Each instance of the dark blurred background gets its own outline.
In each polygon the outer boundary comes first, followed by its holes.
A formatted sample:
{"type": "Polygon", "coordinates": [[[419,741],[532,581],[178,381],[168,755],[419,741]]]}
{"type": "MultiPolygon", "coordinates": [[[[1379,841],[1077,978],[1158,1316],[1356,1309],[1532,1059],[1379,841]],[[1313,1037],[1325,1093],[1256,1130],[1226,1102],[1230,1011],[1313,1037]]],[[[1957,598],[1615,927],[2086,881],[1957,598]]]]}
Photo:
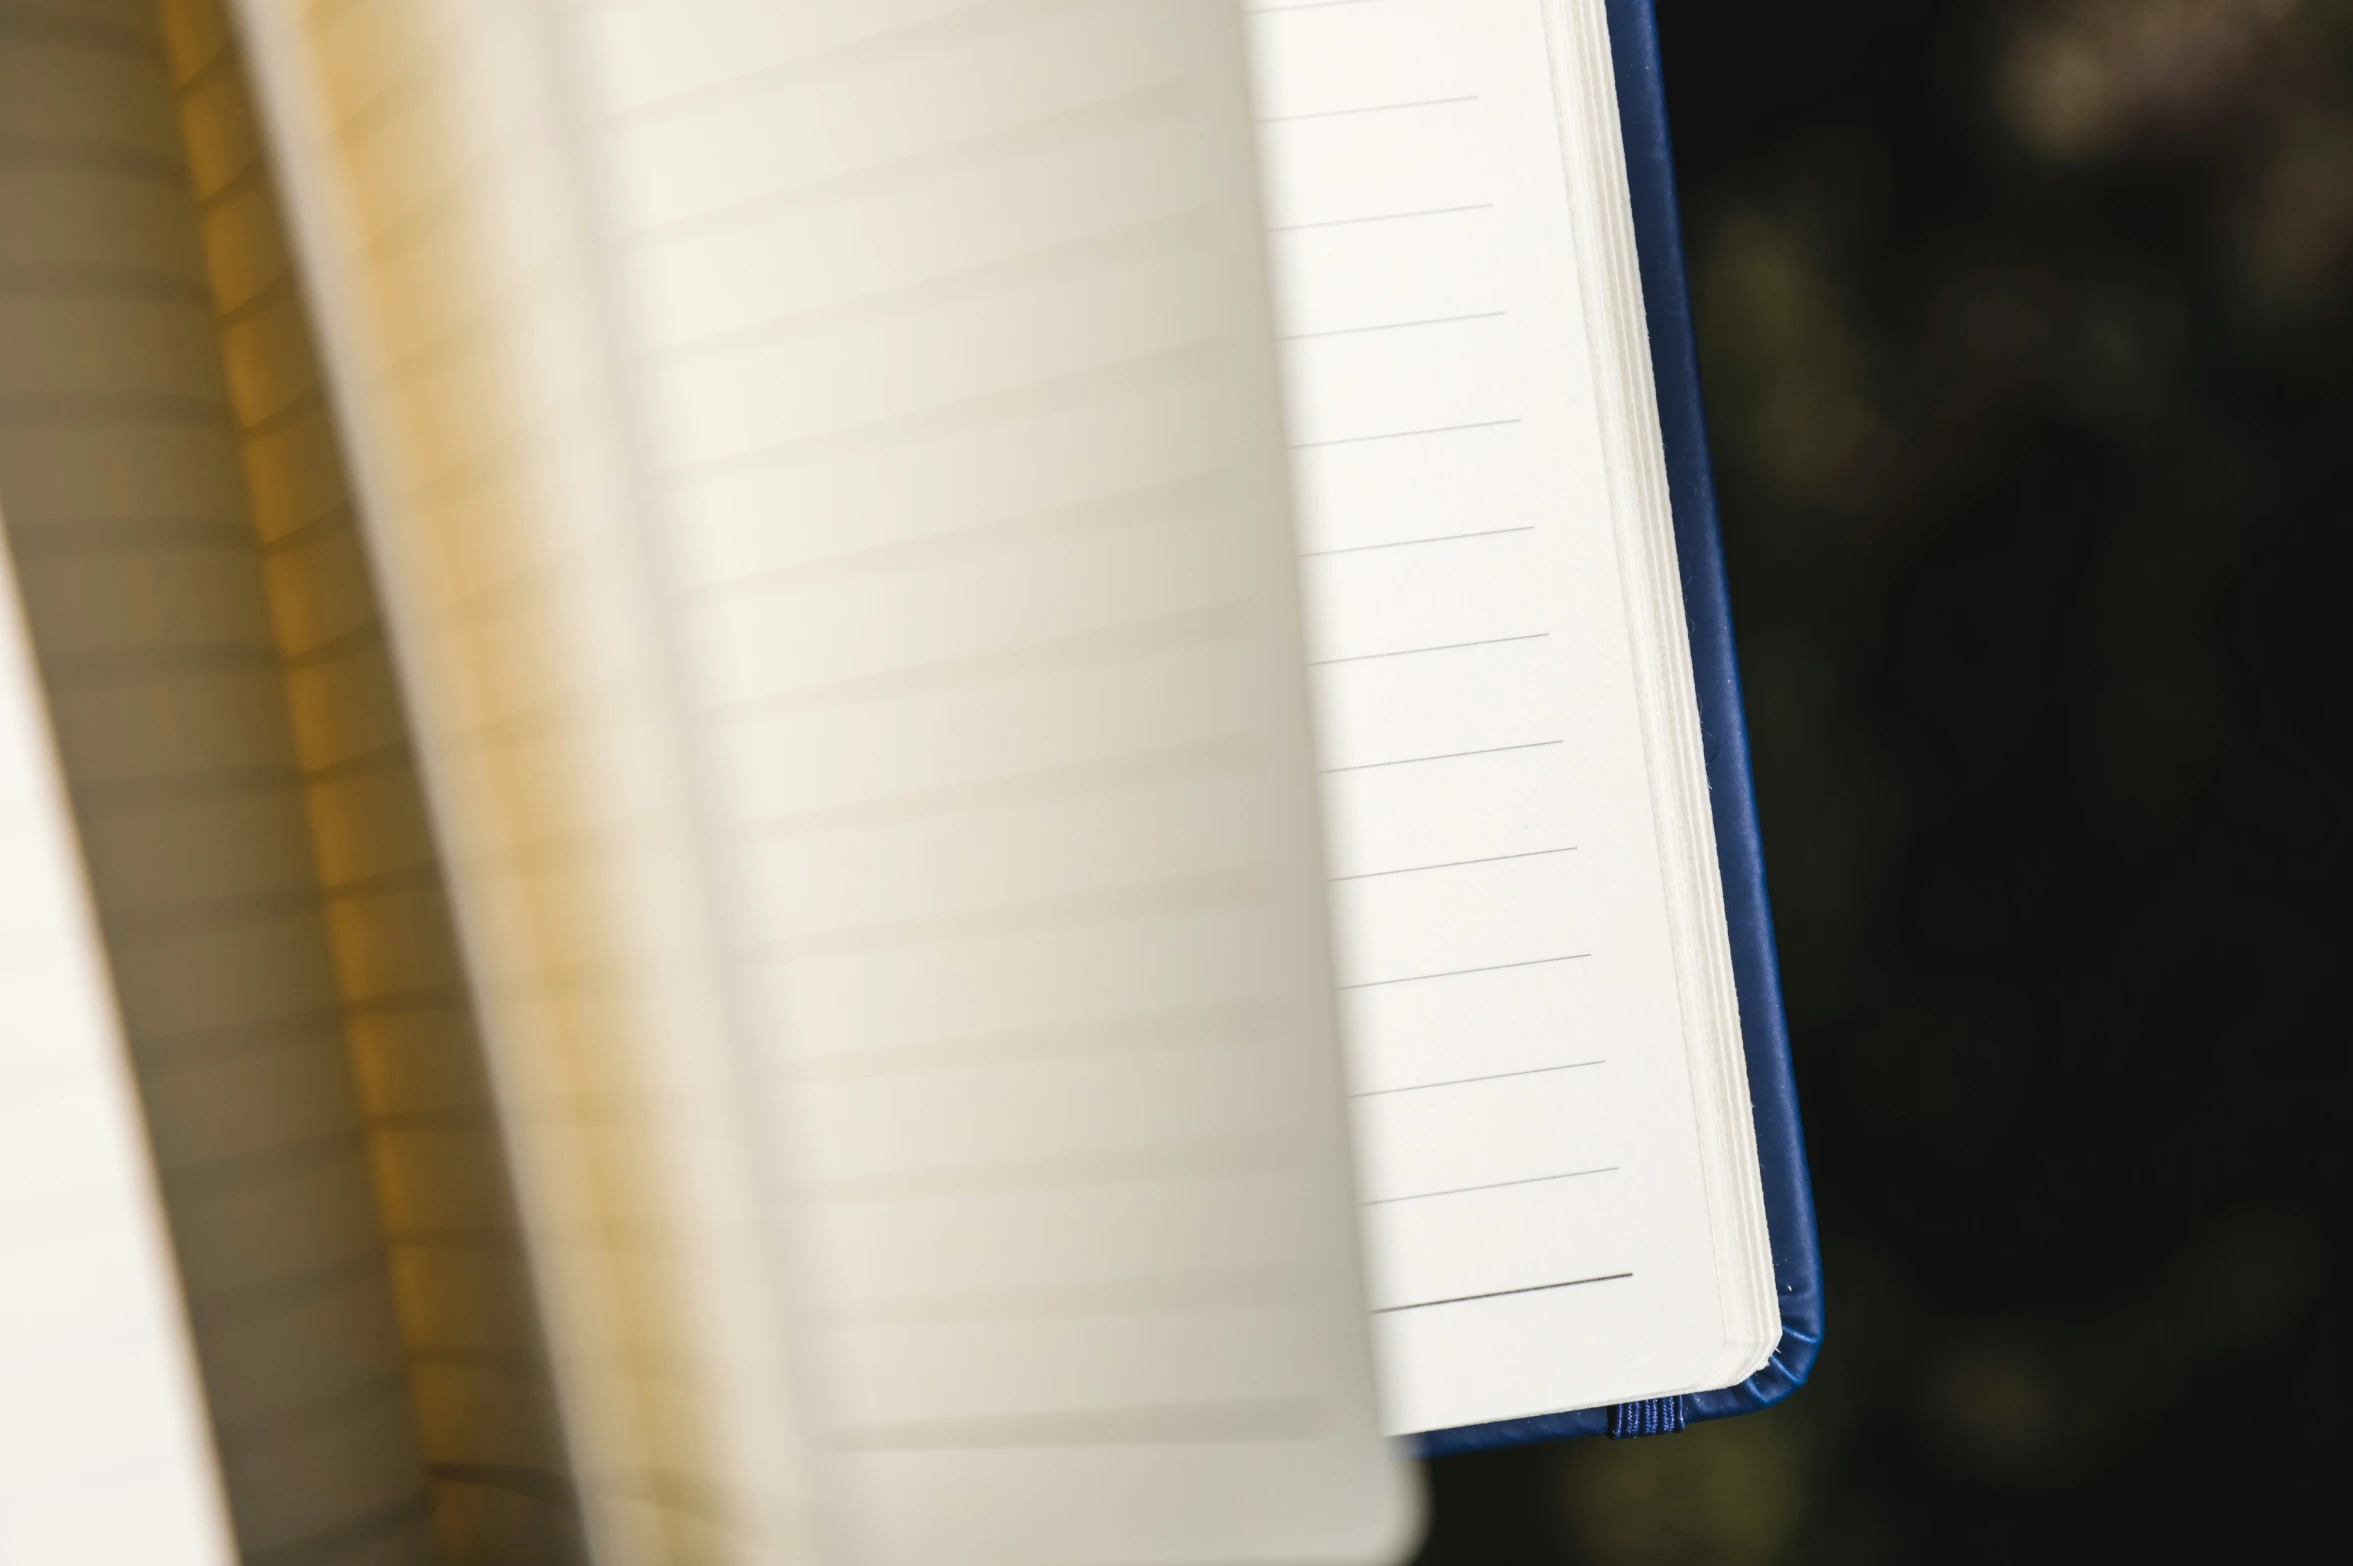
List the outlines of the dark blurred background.
{"type": "Polygon", "coordinates": [[[2328,0],[1658,0],[1668,89],[1768,860],[1829,1276],[1830,1334],[1813,1382],[1779,1410],[1662,1439],[1524,1449],[1435,1463],[1431,1566],[2233,1559],[2341,1535],[2353,1369],[2344,1341],[2348,1133],[2348,637],[2353,581],[2353,2],[2328,0]]]}

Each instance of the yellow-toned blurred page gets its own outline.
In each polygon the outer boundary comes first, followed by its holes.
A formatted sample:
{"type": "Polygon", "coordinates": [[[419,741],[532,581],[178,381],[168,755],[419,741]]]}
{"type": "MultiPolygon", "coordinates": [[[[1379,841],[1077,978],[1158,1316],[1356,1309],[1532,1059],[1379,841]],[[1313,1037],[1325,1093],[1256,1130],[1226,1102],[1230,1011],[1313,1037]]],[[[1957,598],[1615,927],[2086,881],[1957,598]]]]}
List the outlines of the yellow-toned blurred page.
{"type": "Polygon", "coordinates": [[[825,1558],[886,1566],[1015,1566],[1042,1561],[1372,1562],[1408,1545],[1411,1482],[1379,1431],[1354,1227],[1240,17],[1209,0],[986,4],[933,0],[243,0],[406,668],[517,1148],[597,1547],[615,1561],[825,1558]]]}
{"type": "Polygon", "coordinates": [[[393,1295],[445,1561],[559,1563],[579,1556],[578,1520],[528,1262],[411,737],[355,515],[241,62],[219,0],[163,0],[165,35],[269,617],[287,692],[292,741],[392,1273],[393,1295]]]}
{"type": "Polygon", "coordinates": [[[566,1428],[596,1557],[604,1564],[789,1562],[814,1555],[786,1381],[783,1314],[703,896],[659,637],[645,610],[628,472],[610,405],[592,277],[583,266],[531,16],[520,7],[463,0],[288,1],[240,8],[274,125],[343,413],[457,899],[548,1318],[566,1428]]]}
{"type": "Polygon", "coordinates": [[[305,810],[306,756],[296,743],[246,491],[155,0],[5,0],[0,18],[0,504],[133,1064],[240,1553],[259,1562],[435,1563],[432,1503],[371,1169],[371,1139],[345,1044],[341,988],[305,810]]]}

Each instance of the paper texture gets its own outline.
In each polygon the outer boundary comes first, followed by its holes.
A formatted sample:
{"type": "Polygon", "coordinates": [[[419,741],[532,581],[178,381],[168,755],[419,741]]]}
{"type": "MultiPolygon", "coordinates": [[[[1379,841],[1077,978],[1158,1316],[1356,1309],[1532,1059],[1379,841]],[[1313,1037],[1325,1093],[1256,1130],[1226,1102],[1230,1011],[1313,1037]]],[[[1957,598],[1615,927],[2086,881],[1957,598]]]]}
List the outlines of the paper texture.
{"type": "Polygon", "coordinates": [[[564,1428],[596,1559],[604,1564],[812,1560],[807,1464],[798,1453],[785,1363],[787,1328],[701,887],[693,815],[677,770],[661,644],[644,608],[641,557],[596,310],[533,8],[503,0],[353,0],[337,5],[250,3],[237,10],[264,97],[405,687],[410,697],[546,1315],[564,1428]]]}
{"type": "Polygon", "coordinates": [[[790,1175],[812,1230],[809,1283],[828,1386],[812,1415],[842,1459],[874,1561],[1366,1559],[1401,1548],[1408,1508],[1375,1426],[1351,1221],[1239,16],[1193,0],[1057,5],[694,3],[562,6],[585,86],[577,102],[661,576],[761,1058],[795,1108],[790,1175]]]}
{"type": "Polygon", "coordinates": [[[304,784],[256,549],[156,8],[139,0],[83,0],[73,5],[13,5],[0,41],[0,97],[11,153],[0,165],[0,503],[144,1112],[239,1547],[373,1563],[433,1559],[431,1496],[414,1408],[303,799],[304,784]]]}
{"type": "Polygon", "coordinates": [[[581,1542],[522,1232],[409,728],[286,239],[244,69],[219,0],[164,0],[165,34],[272,632],[286,689],[294,750],[371,1166],[443,1561],[557,1563],[578,1557],[581,1542]]]}
{"type": "Polygon", "coordinates": [[[1732,1279],[1738,1161],[1706,1136],[1713,1062],[1740,1054],[1728,996],[1701,997],[1692,970],[1725,963],[1720,897],[1682,896],[1676,857],[1711,860],[1688,671],[1645,688],[1647,645],[1684,637],[1665,502],[1626,477],[1658,459],[1641,346],[1639,302],[1611,292],[1608,270],[1632,257],[1600,220],[1613,198],[1586,171],[1617,156],[1613,104],[1575,48],[1569,8],[1522,0],[1372,0],[1340,6],[1253,0],[1249,13],[1291,428],[1336,928],[1386,1403],[1392,1429],[1425,1431],[1714,1385],[1749,1351],[1757,1281],[1732,1279]],[[1671,588],[1663,598],[1639,589],[1660,557],[1671,588]],[[1654,736],[1690,732],[1691,768],[1654,736]],[[1632,340],[1594,331],[1631,313],[1632,340]],[[1677,811],[1697,799],[1699,834],[1677,811]]]}
{"type": "Polygon", "coordinates": [[[0,1256],[6,1256],[7,1287],[0,1291],[0,1562],[96,1566],[134,1560],[162,1566],[226,1566],[233,1550],[137,1102],[116,1021],[8,561],[0,550],[0,1019],[0,1256]]]}

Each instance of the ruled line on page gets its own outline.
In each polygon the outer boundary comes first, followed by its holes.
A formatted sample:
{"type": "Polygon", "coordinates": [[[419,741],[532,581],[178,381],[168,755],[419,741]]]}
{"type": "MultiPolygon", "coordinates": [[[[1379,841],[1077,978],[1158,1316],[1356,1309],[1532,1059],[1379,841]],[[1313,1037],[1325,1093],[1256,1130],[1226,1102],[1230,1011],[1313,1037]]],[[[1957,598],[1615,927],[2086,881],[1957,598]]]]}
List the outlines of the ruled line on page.
{"type": "Polygon", "coordinates": [[[1268,16],[1367,4],[1386,3],[1386,0],[1300,0],[1300,3],[1285,5],[1264,5],[1245,8],[1245,14],[1252,16],[1268,16]]]}
{"type": "Polygon", "coordinates": [[[639,248],[672,236],[723,233],[763,214],[827,204],[931,177],[960,174],[1090,134],[1181,120],[1189,110],[1184,79],[1172,77],[1026,119],[996,124],[981,130],[925,144],[869,164],[841,169],[699,210],[653,219],[629,228],[624,242],[639,248]]]}
{"type": "Polygon", "coordinates": [[[1632,1279],[1634,1273],[1625,1272],[1539,1285],[1424,1301],[1403,1305],[1375,1308],[1370,1314],[1379,1315],[1431,1308],[1439,1306],[1552,1291],[1594,1284],[1632,1279]]]}
{"type": "Polygon", "coordinates": [[[1075,1191],[1235,1180],[1299,1167],[1299,1150],[1280,1133],[1245,1131],[1173,1141],[1123,1143],[1072,1152],[857,1173],[826,1181],[819,1189],[830,1203],[913,1203],[962,1201],[977,1196],[1040,1191],[1075,1191]]]}
{"type": "Polygon", "coordinates": [[[94,262],[70,267],[20,264],[0,266],[0,292],[14,298],[154,299],[200,306],[210,305],[210,293],[200,284],[175,271],[94,262]]]}
{"type": "Polygon", "coordinates": [[[709,353],[739,350],[747,343],[908,311],[928,303],[961,302],[992,288],[1050,278],[1091,263],[1106,265],[1171,254],[1202,242],[1214,231],[1208,209],[1196,205],[1161,213],[1108,229],[1096,230],[1011,254],[971,262],[806,308],[776,312],[696,336],[656,343],[633,351],[632,361],[675,365],[709,353]]]}
{"type": "Polygon", "coordinates": [[[1286,449],[1297,451],[1346,445],[1365,444],[1512,426],[1521,423],[1522,419],[1515,417],[1334,438],[1295,443],[1286,449]]]}
{"type": "Polygon", "coordinates": [[[738,825],[742,831],[768,837],[807,836],[836,830],[930,820],[954,814],[976,814],[996,807],[1091,797],[1193,779],[1242,775],[1264,764],[1264,745],[1256,734],[1240,733],[980,778],[923,791],[885,795],[768,816],[745,816],[738,825]]]}
{"type": "Polygon", "coordinates": [[[1247,1443],[1314,1439],[1321,1410],[1312,1398],[1290,1397],[1172,1405],[1135,1405],[900,1421],[848,1427],[841,1433],[842,1444],[853,1450],[920,1451],[1087,1446],[1149,1446],[1247,1443]]]}
{"type": "Polygon", "coordinates": [[[642,126],[717,99],[806,86],[862,66],[871,69],[898,63],[919,52],[947,45],[965,46],[1024,21],[1023,7],[976,6],[896,26],[663,93],[634,105],[600,108],[599,117],[611,128],[642,126]]]}
{"type": "Polygon", "coordinates": [[[817,685],[715,700],[700,711],[716,721],[756,722],[778,713],[842,707],[956,687],[985,685],[1098,660],[1107,665],[1168,652],[1234,643],[1247,632],[1249,601],[1238,600],[1120,623],[833,679],[817,685]]]}
{"type": "Polygon", "coordinates": [[[1585,952],[1433,973],[1358,982],[1336,986],[1339,990],[1348,991],[1424,982],[1539,966],[1554,965],[1588,958],[1593,954],[1585,952]]]}
{"type": "Polygon", "coordinates": [[[1596,1058],[1591,1060],[1407,1085],[1397,1087],[1353,1092],[1348,1096],[1355,1099],[1388,1096],[1582,1069],[1606,1064],[1606,1058],[1596,1058]]]}
{"type": "Polygon", "coordinates": [[[875,1299],[845,1307],[836,1319],[851,1326],[872,1327],[938,1322],[967,1324],[991,1321],[1027,1321],[1164,1314],[1187,1309],[1246,1309],[1288,1305],[1301,1297],[1303,1280],[1294,1268],[1244,1266],[1060,1280],[1040,1285],[961,1289],[931,1294],[875,1299]]]}
{"type": "Polygon", "coordinates": [[[1364,224],[1404,221],[1466,214],[1494,209],[1494,202],[1480,202],[1470,204],[1383,213],[1368,214],[1287,224],[1270,225],[1268,233],[1286,233],[1364,224]]]}
{"type": "Polygon", "coordinates": [[[1474,866],[1541,857],[1551,857],[1577,852],[1575,845],[1502,854],[1469,859],[1364,872],[1328,877],[1328,881],[1335,883],[1474,866]]]}
{"type": "Polygon", "coordinates": [[[1621,1166],[1603,1166],[1594,1168],[1494,1182],[1472,1186],[1365,1200],[1360,1206],[1377,1206],[1463,1195],[1544,1183],[1552,1183],[1596,1175],[1619,1172],[1621,1166]]]}
{"type": "Polygon", "coordinates": [[[1378,113],[1400,112],[1465,104],[1478,101],[1479,94],[1473,93],[1446,97],[1381,104],[1353,106],[1262,117],[1255,122],[1260,125],[1273,125],[1378,113]]]}
{"type": "Polygon", "coordinates": [[[798,1070],[803,1080],[856,1080],[921,1073],[990,1070],[1006,1065],[1121,1052],[1139,1052],[1256,1036],[1271,1024],[1263,1008],[1248,1003],[1165,1008],[1085,1019],[1062,1024],[924,1039],[909,1043],[824,1054],[803,1063],[798,1070]]]}
{"type": "Polygon", "coordinates": [[[413,1526],[421,1531],[430,1527],[433,1516],[434,1498],[430,1489],[422,1489],[350,1519],[250,1554],[247,1558],[271,1562],[271,1566],[302,1566],[306,1562],[331,1559],[394,1536],[413,1526]]]}
{"type": "MultiPolygon", "coordinates": [[[[1199,1465],[1154,1464],[1135,1512],[1176,1518],[1233,1489],[1220,1465],[1335,1464],[1321,1452],[1268,1453],[1265,1442],[1333,1443],[1349,1393],[1311,1352],[1238,1360],[1266,1340],[1315,1345],[1363,1318],[1312,1270],[1293,1294],[1240,1271],[1266,1255],[1316,1255],[1299,1217],[1350,1222],[1343,1162],[1320,1188],[1307,1111],[1234,1062],[1294,1046],[1286,967],[1263,960],[1268,908],[1322,912],[1320,875],[1278,865],[1235,866],[1230,833],[1175,834],[1143,856],[1102,844],[1256,797],[1263,757],[1307,756],[1304,712],[1269,715],[1256,697],[1255,660],[1297,655],[1284,562],[1228,540],[1283,521],[1238,474],[1279,448],[1274,363],[1231,355],[1233,332],[1263,319],[1263,278],[1220,246],[1187,244],[1189,218],[1048,246],[1109,222],[1091,180],[1120,179],[1114,212],[1195,212],[1218,234],[1257,215],[1226,154],[1249,115],[1231,13],[1183,0],[1145,0],[1079,32],[1062,5],[982,7],[1036,66],[976,85],[945,48],[888,71],[774,82],[777,114],[843,127],[850,156],[904,103],[956,86],[914,135],[1025,116],[1025,122],[736,205],[735,215],[785,213],[876,258],[871,282],[815,267],[651,320],[779,316],[741,341],[755,366],[814,318],[781,312],[1005,249],[1025,254],[829,314],[845,353],[937,342],[908,372],[742,428],[759,453],[705,454],[692,409],[732,394],[733,360],[684,352],[664,360],[646,459],[654,487],[680,495],[675,526],[698,593],[820,616],[867,612],[870,592],[905,592],[951,626],[945,635],[873,636],[829,667],[734,676],[757,645],[714,638],[709,660],[689,660],[685,704],[720,784],[786,809],[759,772],[803,740],[797,718],[822,708],[857,731],[846,761],[804,790],[826,814],[796,816],[795,856],[745,856],[758,915],[737,955],[764,998],[769,973],[795,998],[783,1069],[846,1129],[812,1147],[804,1199],[860,1248],[888,1246],[888,1269],[812,1268],[807,1285],[819,1316],[950,1368],[918,1385],[852,1365],[833,1439],[851,1452],[931,1452],[958,1484],[974,1451],[1009,1491],[1051,1499],[1083,1447],[1225,1442],[1199,1465]],[[1201,1262],[1212,1282],[1109,1288],[1069,1278],[1064,1212],[1185,1239],[1156,1266],[1201,1262]],[[1003,804],[1020,810],[974,851],[937,854],[871,909],[850,911],[826,888],[913,865],[916,838],[866,827],[1003,804]],[[1103,358],[1204,329],[1193,342],[1071,371],[1083,347],[996,329],[1000,286],[1110,323],[1103,358]],[[1074,629],[1008,611],[993,585],[1021,564],[1032,549],[1100,605],[1074,629]],[[804,465],[834,524],[804,539],[775,536],[761,476],[804,465]],[[947,1217],[979,1236],[985,1268],[904,1240],[947,1217]],[[1039,105],[1174,74],[1160,87],[1041,121],[1039,105]],[[1229,424],[1184,416],[1197,398],[1259,419],[1242,463],[1229,424]],[[941,256],[933,224],[976,208],[1002,217],[941,256]],[[860,1320],[861,1295],[880,1286],[918,1298],[893,1322],[860,1320]],[[990,1322],[991,1363],[964,1369],[965,1314],[990,1322]],[[1018,1117],[956,1114],[967,1097],[1027,1105],[1018,1117]],[[1073,1362],[1061,1320],[1084,1312],[1088,1364],[1073,1362]],[[1231,1213],[1232,1188],[1298,1195],[1231,1213]],[[1197,575],[1180,596],[1159,591],[1164,560],[1197,575]],[[1131,1089],[1174,1079],[1187,1089],[1132,1103],[1131,1089]],[[1206,1376],[1235,1403],[1185,1402],[1206,1376]],[[715,585],[741,568],[771,572],[755,585],[715,585]],[[1039,809],[1085,790],[1086,812],[1039,809]]],[[[684,168],[733,132],[716,116],[679,119],[676,141],[635,146],[615,226],[661,263],[626,284],[653,293],[705,275],[671,239],[717,240],[723,212],[672,223],[636,167],[684,168]]],[[[940,1559],[905,1463],[855,1463],[893,1522],[890,1561],[940,1559]]],[[[1007,1507],[1023,1542],[964,1537],[955,1549],[1101,1555],[1101,1537],[1061,1537],[1059,1516],[1007,1507]]],[[[1170,1560],[1199,1552],[1174,1532],[1120,1542],[1111,1553],[1170,1560]]],[[[1359,308],[1362,323],[1464,309],[1451,301],[1359,308]]],[[[1323,94],[1317,105],[1433,96],[1412,85],[1323,94]]],[[[622,58],[613,74],[652,87],[667,76],[622,58]]],[[[1294,1512],[1307,1482],[1265,1489],[1294,1512]]],[[[1429,200],[1374,194],[1352,209],[1429,200]]]]}
{"type": "Polygon", "coordinates": [[[1477,321],[1504,318],[1509,312],[1500,309],[1441,317],[1400,321],[1286,334],[1279,336],[1278,341],[1292,342],[1468,323],[1477,321]]]}
{"type": "Polygon", "coordinates": [[[1225,345],[1217,338],[1203,338],[928,403],[798,432],[738,450],[683,460],[659,475],[665,482],[702,482],[787,465],[797,453],[826,450],[875,449],[944,432],[1017,422],[1046,409],[1100,403],[1107,393],[1133,386],[1163,385],[1180,380],[1209,378],[1219,373],[1225,345]]]}
{"type": "Polygon", "coordinates": [[[1545,639],[1549,636],[1550,632],[1532,632],[1456,643],[1388,650],[1313,660],[1309,666],[1314,667],[1414,656],[1545,639]]]}
{"type": "Polygon", "coordinates": [[[1531,524],[1506,528],[1480,530],[1462,533],[1331,548],[1301,552],[1297,558],[1310,559],[1395,548],[1448,543],[1536,531],[1536,526],[1531,524]]]}
{"type": "Polygon", "coordinates": [[[1262,893],[1263,871],[1254,866],[1158,876],[1149,880],[1066,891],[979,906],[905,916],[867,924],[820,929],[789,937],[753,943],[747,950],[793,959],[944,946],[985,936],[1065,930],[1114,921],[1145,920],[1210,910],[1249,907],[1262,893]]]}
{"type": "Polygon", "coordinates": [[[1368,762],[1319,769],[1321,775],[1327,775],[1461,759],[1465,759],[1561,746],[1566,740],[1557,738],[1488,748],[1368,762]]]}
{"type": "Polygon", "coordinates": [[[1196,515],[1230,500],[1231,470],[1204,468],[1145,486],[1091,494],[1059,504],[982,517],[968,523],[741,572],[711,580],[680,585],[674,594],[684,600],[737,600],[870,574],[982,555],[1005,544],[1094,535],[1137,523],[1196,515]]]}

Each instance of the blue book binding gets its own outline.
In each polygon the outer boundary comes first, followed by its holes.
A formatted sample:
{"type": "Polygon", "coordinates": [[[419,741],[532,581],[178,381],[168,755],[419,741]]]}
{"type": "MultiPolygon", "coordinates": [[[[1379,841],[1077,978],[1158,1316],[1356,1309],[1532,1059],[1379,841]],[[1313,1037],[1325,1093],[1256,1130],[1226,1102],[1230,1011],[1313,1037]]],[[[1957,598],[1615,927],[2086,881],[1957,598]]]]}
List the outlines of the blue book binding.
{"type": "Polygon", "coordinates": [[[1710,466],[1652,0],[1605,0],[1649,336],[1696,684],[1783,1333],[1768,1365],[1745,1382],[1717,1391],[1423,1433],[1417,1440],[1423,1456],[1436,1456],[1587,1435],[1635,1436],[1677,1432],[1689,1422],[1753,1412],[1777,1403],[1805,1381],[1822,1339],[1823,1301],[1819,1251],[1778,974],[1710,466]]]}

